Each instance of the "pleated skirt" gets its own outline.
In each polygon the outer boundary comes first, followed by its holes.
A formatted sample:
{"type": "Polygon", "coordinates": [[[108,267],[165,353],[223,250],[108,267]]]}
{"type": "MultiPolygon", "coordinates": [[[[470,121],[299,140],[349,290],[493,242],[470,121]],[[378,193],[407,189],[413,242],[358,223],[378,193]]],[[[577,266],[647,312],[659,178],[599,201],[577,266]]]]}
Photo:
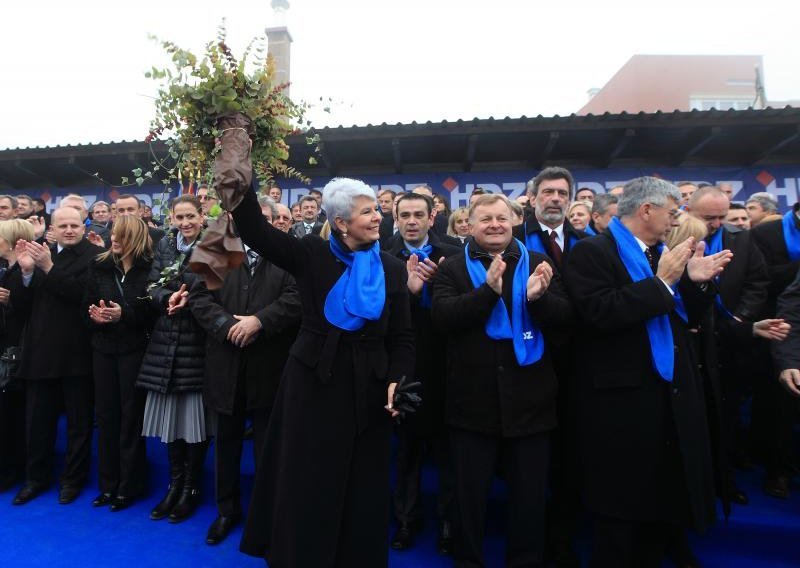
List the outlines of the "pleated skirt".
{"type": "Polygon", "coordinates": [[[213,434],[213,426],[212,419],[204,406],[201,392],[182,392],[165,394],[152,391],[148,391],[145,405],[142,436],[158,437],[165,443],[183,440],[189,443],[196,443],[204,441],[213,434]]]}

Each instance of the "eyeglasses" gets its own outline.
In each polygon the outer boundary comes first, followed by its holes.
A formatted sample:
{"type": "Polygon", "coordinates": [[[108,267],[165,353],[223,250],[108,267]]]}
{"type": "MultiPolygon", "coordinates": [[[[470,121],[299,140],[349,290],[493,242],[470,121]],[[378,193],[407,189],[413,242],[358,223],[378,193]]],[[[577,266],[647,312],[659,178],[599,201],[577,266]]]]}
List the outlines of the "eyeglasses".
{"type": "MultiPolygon", "coordinates": [[[[669,216],[673,218],[674,219],[678,218],[681,214],[681,210],[680,209],[676,207],[675,209],[669,209],[668,212],[669,216]]],[[[660,205],[648,202],[648,204],[656,208],[662,209],[666,209],[666,205],[660,205]]]]}

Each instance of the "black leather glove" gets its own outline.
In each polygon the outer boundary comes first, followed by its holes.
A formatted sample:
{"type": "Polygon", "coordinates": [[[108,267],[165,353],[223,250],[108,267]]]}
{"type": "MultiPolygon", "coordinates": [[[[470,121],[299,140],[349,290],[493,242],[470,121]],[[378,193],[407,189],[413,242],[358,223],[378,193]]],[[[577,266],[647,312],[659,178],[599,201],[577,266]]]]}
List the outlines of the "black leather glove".
{"type": "Polygon", "coordinates": [[[398,424],[407,414],[414,413],[421,403],[422,399],[417,393],[422,383],[418,381],[412,382],[408,382],[404,374],[397,383],[392,401],[393,409],[399,413],[395,419],[398,424]]]}

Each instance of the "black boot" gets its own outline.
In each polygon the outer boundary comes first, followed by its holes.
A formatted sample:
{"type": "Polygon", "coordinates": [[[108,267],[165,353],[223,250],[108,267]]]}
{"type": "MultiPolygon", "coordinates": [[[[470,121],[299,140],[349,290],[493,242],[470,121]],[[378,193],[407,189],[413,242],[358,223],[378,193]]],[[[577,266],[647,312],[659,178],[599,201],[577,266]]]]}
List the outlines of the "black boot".
{"type": "Polygon", "coordinates": [[[170,482],[167,493],[163,498],[150,513],[150,518],[154,520],[159,520],[167,517],[173,509],[181,496],[184,486],[186,451],[186,443],[182,440],[178,440],[167,444],[170,470],[170,482]]]}
{"type": "Polygon", "coordinates": [[[186,466],[184,472],[185,476],[183,490],[179,500],[169,515],[169,523],[178,523],[192,516],[200,502],[200,488],[202,475],[202,471],[208,446],[208,441],[197,443],[187,445],[187,455],[186,466]]]}

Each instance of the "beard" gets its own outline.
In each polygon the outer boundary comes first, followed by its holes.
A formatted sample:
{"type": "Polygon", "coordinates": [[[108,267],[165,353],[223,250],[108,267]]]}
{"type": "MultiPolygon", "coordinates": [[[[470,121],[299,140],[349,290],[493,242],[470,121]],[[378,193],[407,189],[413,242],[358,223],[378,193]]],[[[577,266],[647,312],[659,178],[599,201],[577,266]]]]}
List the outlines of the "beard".
{"type": "Polygon", "coordinates": [[[536,213],[537,218],[548,223],[555,224],[560,224],[564,221],[565,217],[565,209],[558,212],[542,211],[537,208],[536,213]]]}

